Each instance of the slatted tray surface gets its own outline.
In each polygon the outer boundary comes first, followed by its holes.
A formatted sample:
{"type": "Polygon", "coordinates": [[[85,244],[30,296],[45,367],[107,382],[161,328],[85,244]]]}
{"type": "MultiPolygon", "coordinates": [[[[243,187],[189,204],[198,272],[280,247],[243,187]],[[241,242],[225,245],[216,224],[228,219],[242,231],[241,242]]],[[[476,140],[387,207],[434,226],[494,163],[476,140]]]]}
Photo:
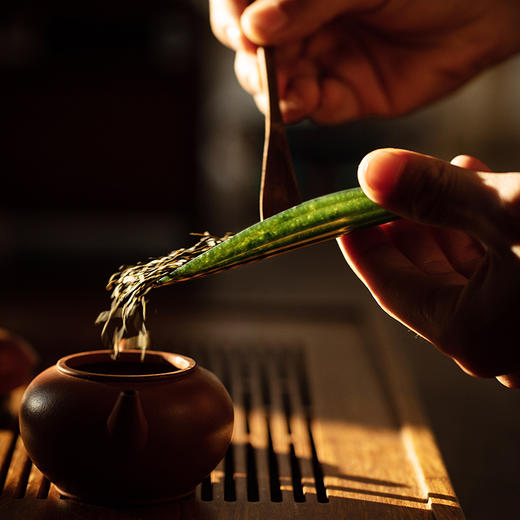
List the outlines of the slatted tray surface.
{"type": "Polygon", "coordinates": [[[219,376],[231,393],[235,406],[235,426],[232,444],[225,457],[191,497],[161,506],[119,509],[88,505],[60,497],[56,490],[28,460],[21,438],[13,431],[0,429],[0,519],[104,518],[119,519],[235,518],[239,519],[322,518],[374,519],[381,518],[424,519],[464,519],[431,433],[423,417],[412,386],[395,349],[378,323],[366,321],[364,326],[341,323],[311,324],[225,322],[205,320],[204,329],[195,323],[175,350],[192,356],[219,376]]]}

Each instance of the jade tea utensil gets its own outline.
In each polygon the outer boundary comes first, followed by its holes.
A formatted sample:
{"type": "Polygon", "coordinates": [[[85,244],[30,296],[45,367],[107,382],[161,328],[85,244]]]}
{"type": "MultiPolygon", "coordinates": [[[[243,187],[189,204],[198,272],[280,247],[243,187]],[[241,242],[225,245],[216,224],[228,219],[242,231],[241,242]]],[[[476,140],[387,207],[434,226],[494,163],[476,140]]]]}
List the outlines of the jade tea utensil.
{"type": "Polygon", "coordinates": [[[260,46],[257,51],[260,68],[260,74],[267,97],[267,103],[265,121],[265,135],[260,194],[260,221],[300,203],[301,199],[294,171],[284,123],[280,112],[277,82],[274,60],[274,48],[260,46]]]}
{"type": "Polygon", "coordinates": [[[131,328],[137,335],[137,347],[141,348],[143,358],[147,347],[146,310],[146,296],[154,288],[207,275],[273,256],[305,246],[324,241],[358,229],[391,221],[396,217],[370,201],[358,187],[307,201],[255,224],[234,235],[230,234],[219,238],[205,232],[194,246],[173,251],[167,255],[131,266],[122,266],[110,279],[106,288],[112,292],[110,310],[100,314],[96,322],[104,324],[101,335],[103,343],[112,347],[114,359],[118,357],[121,338],[130,337],[131,328]]]}
{"type": "Polygon", "coordinates": [[[160,286],[214,273],[273,256],[305,246],[328,240],[359,229],[388,222],[397,218],[368,199],[360,188],[353,188],[310,200],[272,216],[245,229],[160,278],[154,286],[160,286]]]}

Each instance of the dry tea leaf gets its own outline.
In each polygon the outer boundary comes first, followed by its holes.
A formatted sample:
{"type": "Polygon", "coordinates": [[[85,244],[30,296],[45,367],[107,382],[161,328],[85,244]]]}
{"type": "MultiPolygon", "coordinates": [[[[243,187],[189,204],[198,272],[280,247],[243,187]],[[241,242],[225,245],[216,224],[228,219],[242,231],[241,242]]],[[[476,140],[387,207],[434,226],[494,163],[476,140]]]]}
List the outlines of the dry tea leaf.
{"type": "Polygon", "coordinates": [[[149,291],[158,285],[157,282],[163,277],[197,256],[230,238],[233,234],[229,233],[222,237],[216,237],[207,232],[192,235],[201,236],[199,241],[191,247],[173,251],[165,256],[151,259],[147,262],[142,262],[132,266],[123,266],[111,276],[106,289],[111,291],[111,307],[109,311],[102,312],[97,318],[96,323],[104,323],[101,335],[103,343],[111,347],[113,351],[113,357],[117,358],[120,351],[123,338],[127,337],[132,330],[134,335],[132,344],[141,349],[143,358],[149,343],[149,335],[146,325],[146,297],[149,291]],[[121,321],[117,325],[116,320],[121,321]]]}

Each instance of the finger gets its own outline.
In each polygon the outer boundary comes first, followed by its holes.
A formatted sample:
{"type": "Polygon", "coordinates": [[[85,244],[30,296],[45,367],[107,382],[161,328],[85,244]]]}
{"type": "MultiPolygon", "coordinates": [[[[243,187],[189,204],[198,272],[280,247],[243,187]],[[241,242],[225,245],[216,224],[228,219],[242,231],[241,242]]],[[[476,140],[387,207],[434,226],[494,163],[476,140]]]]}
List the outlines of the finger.
{"type": "Polygon", "coordinates": [[[486,185],[495,191],[507,207],[507,212],[505,225],[502,229],[506,235],[508,228],[512,228],[509,233],[513,241],[518,239],[520,231],[520,227],[514,224],[520,220],[520,175],[518,172],[512,173],[495,173],[483,162],[473,157],[465,155],[461,155],[454,158],[451,163],[466,168],[491,173],[491,175],[484,176],[483,179],[486,185]]]}
{"type": "Polygon", "coordinates": [[[267,95],[263,92],[261,92],[253,96],[254,101],[258,109],[262,114],[266,114],[267,112],[268,106],[268,102],[267,95]]]}
{"type": "Polygon", "coordinates": [[[469,233],[486,243],[504,247],[504,237],[502,231],[510,218],[504,210],[504,206],[495,186],[489,186],[493,182],[497,183],[498,174],[484,173],[458,167],[435,158],[402,150],[384,149],[369,153],[361,163],[358,171],[359,181],[365,192],[370,198],[387,209],[412,220],[430,225],[452,227],[469,233]]]}
{"type": "Polygon", "coordinates": [[[439,325],[445,322],[444,317],[451,312],[461,288],[453,279],[453,273],[439,273],[433,276],[422,271],[396,247],[386,232],[380,227],[375,227],[342,236],[338,241],[346,260],[357,275],[367,287],[381,307],[389,314],[423,337],[434,343],[439,335],[439,325]]]}
{"type": "MultiPolygon", "coordinates": [[[[456,271],[468,279],[473,275],[480,264],[485,253],[483,246],[477,240],[465,233],[454,229],[444,228],[431,228],[432,233],[450,263],[456,271]]],[[[449,162],[456,166],[463,168],[481,171],[492,171],[489,167],[477,158],[467,155],[458,155],[449,162]]]]}
{"type": "Polygon", "coordinates": [[[517,371],[512,373],[504,375],[498,376],[496,378],[500,383],[508,388],[520,388],[520,371],[517,371]]]}
{"type": "Polygon", "coordinates": [[[235,74],[242,88],[252,95],[258,94],[261,90],[261,84],[260,77],[256,55],[248,52],[241,51],[237,51],[234,64],[235,74]]]}
{"type": "MultiPolygon", "coordinates": [[[[293,62],[288,59],[290,53],[295,51],[285,47],[277,50],[276,56],[277,60],[277,78],[279,97],[279,105],[284,121],[288,123],[296,121],[308,116],[318,105],[320,101],[320,89],[317,70],[313,63],[308,60],[293,57],[293,62]]],[[[249,52],[243,58],[237,54],[237,74],[246,75],[250,77],[238,77],[243,87],[255,96],[255,100],[261,111],[265,113],[267,102],[265,94],[265,89],[262,85],[257,61],[249,52]]]]}
{"type": "Polygon", "coordinates": [[[280,108],[285,121],[288,122],[293,122],[308,116],[319,105],[320,99],[320,90],[318,74],[315,64],[308,60],[301,58],[289,64],[283,63],[278,69],[278,79],[280,98],[280,108]]]}
{"type": "Polygon", "coordinates": [[[313,120],[317,123],[328,124],[335,124],[358,118],[360,115],[360,108],[359,98],[355,90],[349,83],[330,77],[323,79],[320,86],[320,105],[310,115],[313,120]]]}
{"type": "Polygon", "coordinates": [[[275,45],[311,34],[319,27],[339,14],[353,11],[362,8],[369,9],[378,5],[379,0],[359,0],[355,1],[335,0],[320,1],[310,0],[257,0],[246,8],[241,18],[241,24],[244,32],[251,41],[259,45],[275,45]]]}
{"type": "Polygon", "coordinates": [[[213,32],[218,39],[225,45],[235,50],[242,48],[251,48],[252,44],[244,37],[239,18],[248,4],[248,0],[210,0],[209,6],[210,8],[210,24],[213,32]]]}
{"type": "MultiPolygon", "coordinates": [[[[292,50],[285,47],[276,50],[276,72],[278,91],[281,100],[286,93],[289,79],[303,75],[309,75],[316,74],[316,70],[307,61],[294,57],[292,62],[289,61],[289,54],[292,50]]],[[[262,83],[257,53],[253,53],[244,50],[240,50],[236,52],[235,61],[235,73],[242,87],[253,96],[260,93],[264,87],[262,83]]]]}
{"type": "Polygon", "coordinates": [[[486,164],[475,157],[462,154],[464,155],[459,155],[453,158],[450,163],[453,165],[463,168],[478,171],[490,172],[492,171],[486,164]]]}
{"type": "Polygon", "coordinates": [[[280,109],[285,122],[289,123],[303,119],[313,112],[318,105],[320,100],[320,89],[316,75],[302,75],[294,78],[289,82],[284,95],[280,100],[280,109]]]}
{"type": "MultiPolygon", "coordinates": [[[[433,275],[442,274],[453,273],[454,269],[436,240],[429,226],[402,219],[387,224],[381,227],[389,237],[392,242],[399,250],[405,256],[419,269],[425,273],[433,275]]],[[[454,274],[455,279],[459,277],[454,274]]],[[[464,283],[460,279],[459,283],[464,283]]]]}
{"type": "Polygon", "coordinates": [[[468,279],[473,275],[483,259],[485,252],[484,248],[481,243],[466,233],[458,230],[447,228],[435,228],[431,227],[431,232],[453,269],[463,276],[468,279]]]}

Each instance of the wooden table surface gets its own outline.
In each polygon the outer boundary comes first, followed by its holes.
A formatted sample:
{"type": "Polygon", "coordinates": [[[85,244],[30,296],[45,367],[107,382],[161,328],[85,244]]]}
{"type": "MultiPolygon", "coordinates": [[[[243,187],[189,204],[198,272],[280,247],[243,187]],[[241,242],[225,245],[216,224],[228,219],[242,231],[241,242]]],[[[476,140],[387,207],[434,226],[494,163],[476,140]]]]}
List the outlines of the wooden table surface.
{"type": "MultiPolygon", "coordinates": [[[[233,442],[225,458],[190,498],[160,506],[119,509],[84,504],[60,497],[54,488],[30,462],[16,433],[6,429],[0,430],[0,519],[151,519],[201,518],[272,519],[280,518],[417,519],[464,519],[431,431],[416,398],[416,392],[397,345],[388,334],[380,314],[356,311],[348,320],[323,316],[318,320],[305,320],[288,315],[281,319],[255,313],[254,318],[243,309],[234,313],[198,315],[196,320],[184,319],[181,331],[176,320],[175,341],[166,348],[191,355],[218,375],[228,387],[234,401],[236,414],[233,442]]],[[[164,344],[172,336],[171,323],[163,313],[161,322],[154,325],[154,335],[164,344]]]]}

